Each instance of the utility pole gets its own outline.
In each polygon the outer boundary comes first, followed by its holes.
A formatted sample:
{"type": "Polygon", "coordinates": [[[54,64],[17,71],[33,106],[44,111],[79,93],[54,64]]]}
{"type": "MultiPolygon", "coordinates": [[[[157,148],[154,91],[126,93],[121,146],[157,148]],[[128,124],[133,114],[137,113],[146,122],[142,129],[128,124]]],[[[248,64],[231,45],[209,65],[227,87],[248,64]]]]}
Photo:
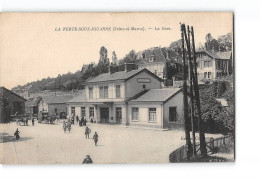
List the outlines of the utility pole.
{"type": "Polygon", "coordinates": [[[202,124],[202,118],[201,111],[200,100],[199,91],[198,82],[197,71],[196,54],[195,49],[194,32],[192,25],[191,28],[192,43],[193,51],[193,62],[195,67],[194,68],[195,73],[194,78],[194,88],[196,103],[196,105],[198,113],[198,124],[199,130],[200,144],[200,148],[202,157],[206,157],[207,155],[206,143],[205,139],[205,135],[202,124]]]}
{"type": "Polygon", "coordinates": [[[183,98],[184,110],[185,128],[185,132],[186,144],[188,147],[187,158],[189,161],[192,154],[192,146],[190,138],[190,128],[188,112],[188,106],[187,89],[187,70],[185,58],[185,54],[184,37],[184,33],[185,25],[183,24],[181,24],[181,36],[182,44],[183,62],[183,66],[184,64],[183,71],[183,98]]]}
{"type": "Polygon", "coordinates": [[[194,95],[193,91],[194,75],[192,60],[191,55],[190,37],[190,30],[189,26],[187,27],[188,31],[188,40],[187,37],[186,30],[184,26],[184,32],[186,40],[186,42],[188,50],[189,65],[190,83],[190,92],[191,108],[190,112],[192,131],[193,150],[193,155],[195,158],[196,152],[196,143],[195,128],[195,124],[194,107],[194,95]]]}

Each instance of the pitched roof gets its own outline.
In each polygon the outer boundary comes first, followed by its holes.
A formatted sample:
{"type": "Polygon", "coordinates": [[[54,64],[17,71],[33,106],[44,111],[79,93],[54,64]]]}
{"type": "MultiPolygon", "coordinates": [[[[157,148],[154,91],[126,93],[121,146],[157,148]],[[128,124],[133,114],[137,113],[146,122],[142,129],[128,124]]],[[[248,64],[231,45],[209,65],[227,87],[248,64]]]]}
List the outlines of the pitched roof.
{"type": "Polygon", "coordinates": [[[153,49],[145,50],[143,53],[145,54],[145,58],[141,60],[138,64],[156,63],[157,62],[165,62],[167,61],[161,49],[162,48],[155,48],[153,49]],[[152,61],[150,61],[150,57],[153,56],[154,56],[154,60],[152,61]]]}
{"type": "Polygon", "coordinates": [[[41,98],[48,104],[61,104],[65,103],[64,104],[68,101],[73,98],[73,95],[65,95],[67,96],[63,95],[65,96],[45,96],[41,98]]]}
{"type": "Polygon", "coordinates": [[[84,93],[81,94],[67,101],[66,103],[82,103],[87,102],[86,98],[86,94],[84,93]]]}
{"type": "Polygon", "coordinates": [[[221,59],[225,60],[226,59],[230,59],[232,54],[232,53],[231,51],[223,52],[212,52],[205,50],[201,50],[203,51],[199,51],[196,53],[205,53],[212,57],[212,58],[217,59],[221,59]]]}
{"type": "Polygon", "coordinates": [[[164,102],[176,94],[182,89],[180,88],[164,88],[162,89],[152,89],[147,92],[138,98],[136,99],[131,100],[131,102],[164,102]]]}
{"type": "Polygon", "coordinates": [[[109,73],[105,73],[101,74],[96,77],[85,82],[85,84],[90,83],[103,82],[110,81],[123,80],[127,80],[132,77],[144,71],[145,71],[159,80],[162,81],[162,79],[148,70],[146,69],[135,69],[137,70],[132,70],[127,72],[123,71],[116,72],[111,74],[109,73]]]}
{"type": "Polygon", "coordinates": [[[25,102],[26,100],[26,99],[11,91],[4,87],[0,87],[0,97],[6,97],[4,96],[8,97],[9,101],[16,102],[14,101],[25,102]]]}

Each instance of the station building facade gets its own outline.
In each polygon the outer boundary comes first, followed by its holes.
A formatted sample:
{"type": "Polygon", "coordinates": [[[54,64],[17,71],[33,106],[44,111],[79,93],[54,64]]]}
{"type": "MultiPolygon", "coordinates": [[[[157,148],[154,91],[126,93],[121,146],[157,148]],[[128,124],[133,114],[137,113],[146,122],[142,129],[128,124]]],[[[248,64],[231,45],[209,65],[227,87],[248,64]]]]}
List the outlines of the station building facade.
{"type": "Polygon", "coordinates": [[[91,117],[96,123],[111,124],[118,124],[127,126],[152,128],[167,129],[183,128],[183,96],[181,88],[161,88],[161,84],[163,80],[153,73],[146,69],[140,69],[128,71],[127,70],[113,73],[105,73],[89,80],[85,84],[85,93],[78,96],[68,101],[67,106],[68,115],[75,114],[73,115],[80,117],[85,116],[89,122],[91,117]]]}
{"type": "Polygon", "coordinates": [[[98,76],[88,81],[87,81],[85,89],[86,89],[86,96],[88,112],[88,117],[93,116],[97,123],[110,123],[128,125],[127,112],[128,108],[127,107],[128,101],[142,94],[148,90],[153,89],[160,89],[163,80],[148,70],[146,69],[140,69],[128,71],[126,67],[127,70],[113,73],[105,73],[98,76]]]}

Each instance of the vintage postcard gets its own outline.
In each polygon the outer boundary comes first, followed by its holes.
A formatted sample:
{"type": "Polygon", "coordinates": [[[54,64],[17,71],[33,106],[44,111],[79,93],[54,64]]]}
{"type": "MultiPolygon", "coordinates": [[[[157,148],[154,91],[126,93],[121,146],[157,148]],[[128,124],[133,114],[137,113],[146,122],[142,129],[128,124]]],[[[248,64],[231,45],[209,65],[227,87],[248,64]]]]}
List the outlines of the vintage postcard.
{"type": "Polygon", "coordinates": [[[0,164],[134,164],[192,162],[233,162],[235,158],[235,116],[234,79],[233,12],[168,12],[136,13],[0,13],[0,156],[0,164]]]}

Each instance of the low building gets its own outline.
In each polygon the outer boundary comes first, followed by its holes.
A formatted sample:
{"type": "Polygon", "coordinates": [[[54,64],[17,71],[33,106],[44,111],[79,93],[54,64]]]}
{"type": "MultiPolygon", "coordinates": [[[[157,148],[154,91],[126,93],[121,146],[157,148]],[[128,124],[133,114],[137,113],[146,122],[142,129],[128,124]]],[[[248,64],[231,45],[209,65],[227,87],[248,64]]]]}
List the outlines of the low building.
{"type": "Polygon", "coordinates": [[[66,102],[67,106],[68,115],[74,114],[74,116],[78,116],[80,120],[82,118],[80,117],[86,116],[87,102],[86,98],[86,94],[84,93],[81,94],[73,98],[66,102]]]}
{"type": "Polygon", "coordinates": [[[26,101],[25,105],[25,109],[26,113],[30,114],[31,115],[37,115],[38,113],[38,105],[41,100],[41,97],[33,97],[35,98],[30,98],[26,101]]]}
{"type": "MultiPolygon", "coordinates": [[[[137,96],[144,93],[146,90],[153,89],[160,89],[163,80],[153,73],[146,69],[130,70],[126,64],[125,71],[115,72],[111,71],[107,73],[102,74],[86,82],[86,114],[87,118],[92,116],[99,123],[111,123],[116,124],[128,125],[127,112],[128,108],[128,101],[137,96]]],[[[69,114],[71,114],[74,108],[72,105],[68,110],[69,114]]]]}
{"type": "Polygon", "coordinates": [[[181,88],[164,88],[162,89],[152,89],[135,99],[130,100],[128,103],[128,115],[129,125],[131,126],[146,127],[150,128],[171,129],[184,129],[183,102],[183,94],[181,88]]]}
{"type": "Polygon", "coordinates": [[[61,116],[67,115],[67,107],[66,102],[73,98],[73,96],[71,95],[65,95],[63,96],[43,96],[39,102],[38,105],[38,114],[40,117],[42,111],[43,112],[47,112],[49,116],[61,116]]]}
{"type": "Polygon", "coordinates": [[[225,76],[231,74],[232,72],[232,55],[231,51],[225,52],[210,52],[206,50],[204,50],[196,53],[197,59],[197,66],[198,80],[204,82],[208,80],[213,80],[219,77],[225,76]]]}
{"type": "Polygon", "coordinates": [[[11,115],[16,115],[14,114],[21,115],[25,113],[25,105],[26,99],[5,88],[6,87],[0,87],[0,123],[5,123],[10,122],[11,118],[11,115]]]}

